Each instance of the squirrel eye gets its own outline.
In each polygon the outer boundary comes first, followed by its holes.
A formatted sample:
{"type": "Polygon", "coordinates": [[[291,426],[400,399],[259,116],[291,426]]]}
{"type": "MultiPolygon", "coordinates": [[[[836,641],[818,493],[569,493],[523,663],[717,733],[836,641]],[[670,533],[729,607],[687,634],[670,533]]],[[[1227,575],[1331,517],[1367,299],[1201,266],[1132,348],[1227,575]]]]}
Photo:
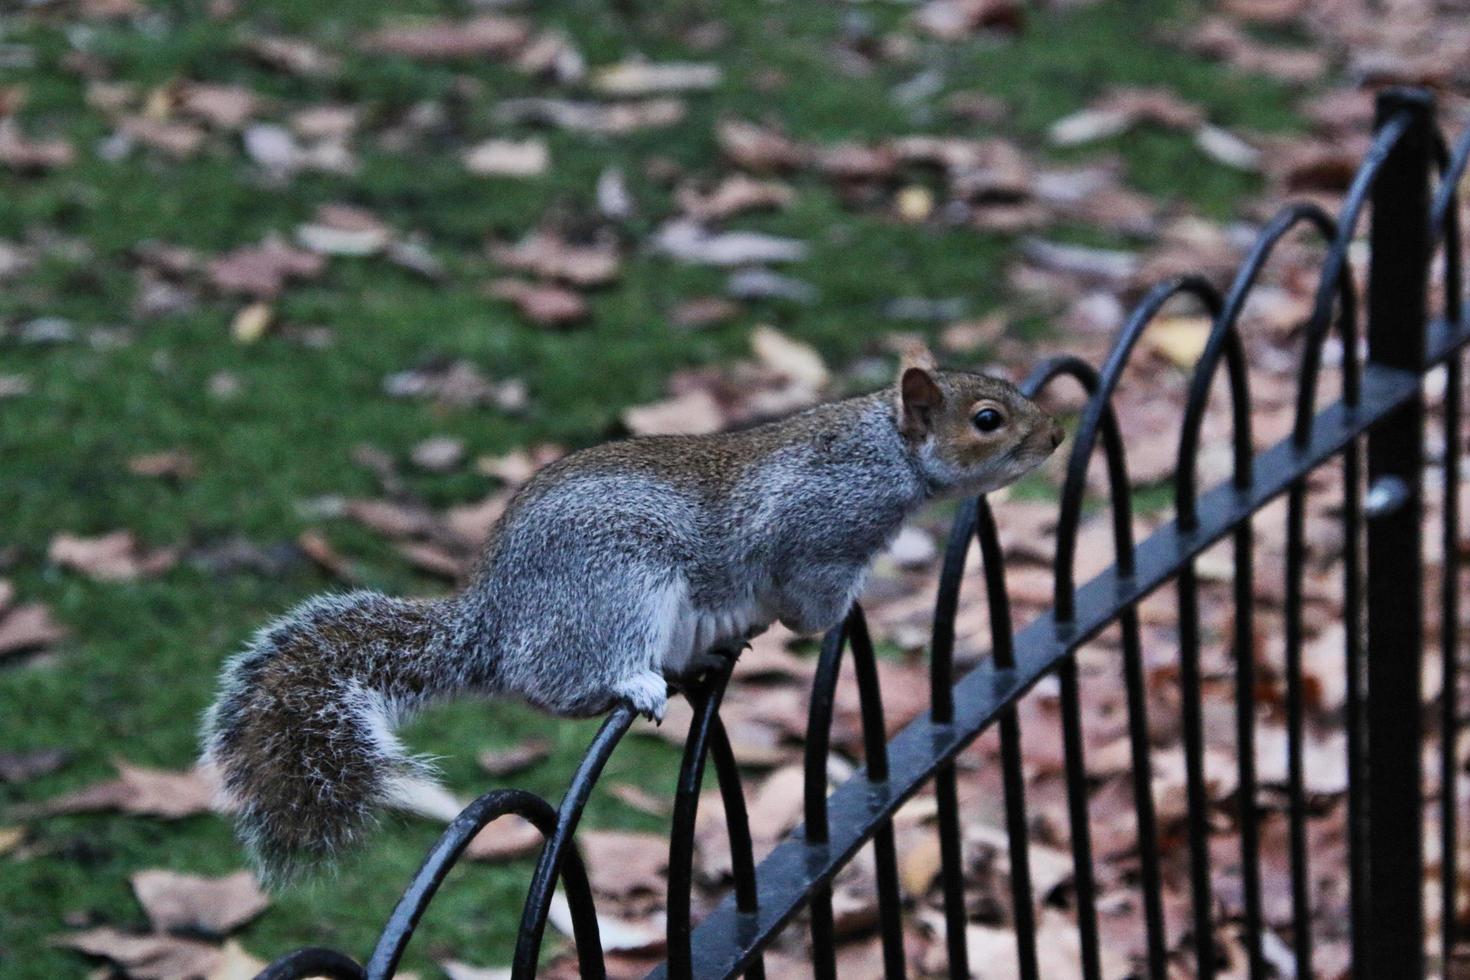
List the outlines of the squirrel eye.
{"type": "Polygon", "coordinates": [[[975,414],[972,419],[974,426],[980,431],[986,433],[996,432],[1004,423],[1005,419],[1001,412],[993,408],[984,408],[975,414]]]}

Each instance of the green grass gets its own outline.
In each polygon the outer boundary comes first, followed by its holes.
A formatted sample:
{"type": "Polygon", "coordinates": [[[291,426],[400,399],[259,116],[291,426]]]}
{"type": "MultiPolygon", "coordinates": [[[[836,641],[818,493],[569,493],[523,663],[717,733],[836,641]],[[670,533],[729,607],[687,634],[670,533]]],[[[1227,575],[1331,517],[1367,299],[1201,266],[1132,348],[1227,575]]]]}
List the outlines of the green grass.
{"type": "MultiPolygon", "coordinates": [[[[68,46],[58,23],[15,17],[0,40],[33,46],[37,68],[0,71],[0,85],[26,84],[25,130],[69,134],[80,150],[76,165],[41,177],[0,173],[0,238],[61,237],[85,245],[84,253],[56,255],[0,290],[0,326],[44,315],[127,332],[126,345],[38,347],[0,338],[3,371],[29,377],[33,394],[0,404],[0,546],[17,549],[10,576],[23,598],[47,601],[73,632],[57,656],[0,667],[1,750],[70,746],[76,759],[64,772],[0,791],[0,826],[8,803],[38,800],[110,775],[111,758],[165,767],[187,766],[218,665],[261,621],[333,583],[306,563],[275,579],[246,574],[218,578],[184,564],[154,582],[93,584],[45,563],[52,535],[132,528],[149,544],[202,543],[238,534],[267,545],[319,525],[377,589],[431,592],[380,540],[342,522],[303,519],[298,503],[321,495],[373,496],[373,480],[350,460],[352,446],[366,441],[401,455],[427,435],[457,434],[473,453],[495,453],[544,438],[579,446],[610,435],[622,408],[661,396],[669,372],[742,354],[751,325],[768,321],[813,344],[837,366],[877,352],[884,332],[913,326],[882,321],[881,305],[894,296],[965,297],[976,315],[1002,304],[1009,238],[852,213],[816,178],[798,177],[799,202],[787,212],[735,223],[811,241],[812,258],[791,271],[821,291],[813,307],[758,302],[734,322],[691,336],[666,327],[666,311],[687,297],[718,290],[724,277],[633,251],[618,287],[595,294],[592,326],[563,334],[533,330],[479,292],[495,271],[482,256],[485,237],[519,238],[547,212],[589,211],[597,173],[615,163],[635,178],[642,235],[669,209],[668,194],[638,177],[645,159],[659,154],[702,176],[723,172],[711,132],[720,117],[779,118],[795,137],[820,142],[919,132],[1010,136],[1035,155],[1063,160],[1118,153],[1133,186],[1210,217],[1225,217],[1256,182],[1203,159],[1185,135],[1145,131],[1057,156],[1042,145],[1046,126],[1112,85],[1163,85],[1208,107],[1213,122],[1258,131],[1292,127],[1286,90],[1266,80],[1236,76],[1150,39],[1176,4],[1104,1],[1082,11],[1034,13],[1017,41],[918,45],[919,59],[856,78],[834,73],[831,53],[848,15],[867,17],[883,32],[907,16],[904,5],[716,2],[672,6],[565,0],[535,5],[538,22],[563,26],[595,65],[630,55],[722,61],[728,79],[717,93],[690,98],[690,118],[678,127],[609,140],[552,133],[553,173],[526,183],[468,177],[452,150],[494,132],[489,105],[539,85],[497,65],[426,66],[354,52],[350,38],[391,13],[464,13],[461,4],[428,0],[240,3],[243,14],[221,22],[197,16],[195,2],[155,2],[153,26],[95,25],[92,46],[122,78],[148,87],[183,77],[249,84],[284,107],[329,101],[362,103],[369,130],[392,123],[422,100],[445,100],[449,134],[410,154],[387,153],[361,138],[362,170],[351,178],[305,174],[283,188],[260,187],[229,141],[179,164],[142,152],[113,165],[92,152],[108,127],[83,101],[84,83],[57,67],[68,46]],[[315,352],[276,335],[248,347],[230,342],[227,327],[238,302],[207,298],[191,313],[135,322],[129,248],[151,237],[216,253],[291,227],[334,200],[367,206],[398,229],[426,231],[451,275],[433,284],[374,260],[335,259],[319,281],[290,288],[278,305],[285,322],[333,327],[336,347],[315,352]],[[521,417],[393,400],[381,394],[382,377],[436,354],[473,359],[489,376],[525,378],[533,407],[521,417]],[[887,92],[933,63],[942,67],[945,92],[976,88],[1009,100],[1015,112],[995,129],[956,122],[941,111],[912,121],[887,92]],[[261,68],[239,46],[244,29],[307,35],[345,58],[338,78],[302,82],[261,68]],[[200,460],[199,478],[177,484],[130,475],[130,455],[182,447],[200,460]],[[678,38],[691,25],[719,18],[730,37],[711,54],[689,51],[678,38]],[[241,396],[224,402],[205,393],[209,378],[225,370],[241,381],[241,396]],[[483,98],[455,96],[457,74],[478,80],[483,98]],[[774,71],[787,83],[769,94],[751,84],[774,71]]],[[[0,857],[0,974],[9,979],[81,974],[84,961],[44,942],[76,920],[142,926],[127,876],[151,866],[224,874],[242,861],[223,821],[209,816],[168,823],[111,814],[31,822],[31,858],[0,857]]],[[[363,954],[437,830],[423,822],[395,821],[332,881],[286,892],[240,936],[249,951],[267,958],[308,942],[363,954]]],[[[550,722],[516,706],[459,704],[430,712],[406,733],[414,747],[442,756],[450,785],[466,796],[499,785],[475,771],[475,752],[535,734],[555,739],[555,755],[516,783],[556,799],[594,725],[550,722]]],[[[498,966],[509,961],[530,864],[466,866],[450,877],[404,963],[430,977],[436,956],[498,966]]],[[[671,792],[678,753],[663,744],[635,738],[617,752],[604,778],[671,792]]],[[[436,505],[478,498],[489,484],[465,475],[413,479],[436,505]]],[[[586,824],[659,829],[659,822],[595,793],[586,824]]]]}

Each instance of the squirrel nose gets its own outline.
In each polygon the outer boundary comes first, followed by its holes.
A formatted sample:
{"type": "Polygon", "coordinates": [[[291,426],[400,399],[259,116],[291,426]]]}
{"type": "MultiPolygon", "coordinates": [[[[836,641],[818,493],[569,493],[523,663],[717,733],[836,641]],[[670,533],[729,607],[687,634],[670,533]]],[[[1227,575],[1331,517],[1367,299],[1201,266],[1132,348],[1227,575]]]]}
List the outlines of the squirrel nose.
{"type": "Polygon", "coordinates": [[[1053,450],[1057,448],[1065,438],[1065,432],[1060,423],[1053,421],[1050,432],[1050,443],[1053,450]]]}

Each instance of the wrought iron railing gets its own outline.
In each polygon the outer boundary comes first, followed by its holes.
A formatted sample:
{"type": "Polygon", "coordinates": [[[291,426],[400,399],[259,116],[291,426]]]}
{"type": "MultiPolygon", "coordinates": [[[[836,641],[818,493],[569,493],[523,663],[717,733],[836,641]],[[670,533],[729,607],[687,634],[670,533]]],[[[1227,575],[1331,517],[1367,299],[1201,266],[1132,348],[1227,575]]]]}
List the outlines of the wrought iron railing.
{"type": "MultiPolygon", "coordinates": [[[[984,730],[998,727],[1019,975],[1039,978],[1018,703],[1042,677],[1058,678],[1073,869],[1072,886],[1084,977],[1102,976],[1076,650],[1106,627],[1119,625],[1145,940],[1138,974],[1163,979],[1172,947],[1166,934],[1138,602],[1170,580],[1177,584],[1182,737],[1186,776],[1191,972],[1205,979],[1217,973],[1202,712],[1197,556],[1226,537],[1233,551],[1233,645],[1243,940],[1252,979],[1271,976],[1264,951],[1255,739],[1256,683],[1253,647],[1252,518],[1271,500],[1286,495],[1285,681],[1292,952],[1297,977],[1314,976],[1303,734],[1303,585],[1308,474],[1338,460],[1342,469],[1344,667],[1347,687],[1348,861],[1354,976],[1376,978],[1425,976],[1421,665],[1425,644],[1422,534],[1426,372],[1443,364],[1445,449],[1440,636],[1444,690],[1439,701],[1441,949],[1447,962],[1457,938],[1457,709],[1459,605],[1458,461],[1461,449],[1461,349],[1470,339],[1461,304],[1461,248],[1456,191],[1470,157],[1470,134],[1451,149],[1438,133],[1429,94],[1395,89],[1379,96],[1375,138],[1335,220],[1314,204],[1290,205],[1271,220],[1225,294],[1195,275],[1162,283],[1140,301],[1101,369],[1066,355],[1040,364],[1023,386],[1033,396],[1066,379],[1088,393],[1067,466],[1057,531],[1053,608],[1014,633],[996,524],[983,497],[961,507],[944,556],[930,650],[930,709],[887,740],[874,650],[861,607],[824,639],[812,687],[805,757],[805,821],[756,865],[736,758],[718,712],[729,672],[689,695],[694,708],[672,814],[667,895],[667,960],[651,977],[763,977],[763,951],[799,911],[809,910],[813,973],[835,977],[832,881],[862,847],[873,846],[885,975],[904,976],[903,920],[892,821],[898,807],[931,781],[935,789],[949,974],[968,977],[956,756],[984,730]],[[1174,475],[1175,519],[1135,544],[1125,448],[1110,400],[1136,345],[1167,301],[1188,294],[1207,309],[1214,323],[1191,380],[1174,475]],[[1253,453],[1249,370],[1238,321],[1258,277],[1281,239],[1302,225],[1319,233],[1327,248],[1300,361],[1294,428],[1282,443],[1253,453]],[[733,860],[733,892],[696,925],[691,910],[696,817],[706,761],[713,759],[733,860]],[[1079,588],[1073,571],[1087,467],[1102,441],[1116,563],[1079,588]],[[991,658],[956,681],[952,654],[963,570],[972,544],[980,548],[992,636],[991,658]],[[865,766],[829,795],[827,761],[836,685],[844,654],[849,654],[859,690],[865,766]],[[1196,489],[1196,459],[1207,400],[1223,363],[1233,432],[1233,475],[1203,495],[1196,489]],[[1358,298],[1348,254],[1370,203],[1365,360],[1359,361],[1358,298]],[[1319,412],[1316,391],[1325,342],[1335,329],[1343,349],[1341,398],[1319,412]],[[1443,314],[1429,312],[1429,279],[1435,253],[1443,255],[1443,314]]],[[[555,886],[566,889],[583,977],[605,976],[593,896],[574,839],[583,807],[634,715],[624,707],[605,719],[557,808],[530,792],[500,789],[476,800],[446,830],[393,912],[365,967],[337,950],[306,949],[282,957],[262,977],[390,977],[439,884],[480,829],[503,813],[525,816],[546,836],[522,913],[512,975],[534,976],[555,886]]]]}

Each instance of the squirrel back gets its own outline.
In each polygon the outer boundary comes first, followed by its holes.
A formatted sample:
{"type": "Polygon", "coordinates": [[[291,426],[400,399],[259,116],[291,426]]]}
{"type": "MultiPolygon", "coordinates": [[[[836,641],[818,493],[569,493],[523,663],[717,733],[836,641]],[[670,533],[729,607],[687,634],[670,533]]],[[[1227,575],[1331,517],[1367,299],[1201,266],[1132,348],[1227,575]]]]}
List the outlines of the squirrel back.
{"type": "Polygon", "coordinates": [[[621,702],[661,720],[671,680],[718,668],[776,619],[800,634],[819,633],[840,621],[861,589],[868,564],[919,506],[936,495],[985,492],[1015,480],[1042,462],[1062,440],[1058,424],[1005,381],[964,372],[941,372],[926,357],[907,361],[892,389],[828,404],[746,431],[700,436],[635,438],[574,453],[540,472],[517,493],[493,531],[479,569],[467,589],[450,599],[414,602],[361,591],[309,600],[263,630],[223,670],[219,697],[204,721],[204,761],[219,771],[225,805],[235,810],[238,834],[268,878],[279,879],[329,860],[358,838],[383,806],[406,803],[432,773],[427,761],[410,756],[391,731],[408,713],[436,699],[467,693],[517,696],[556,716],[594,716],[621,702]]]}

